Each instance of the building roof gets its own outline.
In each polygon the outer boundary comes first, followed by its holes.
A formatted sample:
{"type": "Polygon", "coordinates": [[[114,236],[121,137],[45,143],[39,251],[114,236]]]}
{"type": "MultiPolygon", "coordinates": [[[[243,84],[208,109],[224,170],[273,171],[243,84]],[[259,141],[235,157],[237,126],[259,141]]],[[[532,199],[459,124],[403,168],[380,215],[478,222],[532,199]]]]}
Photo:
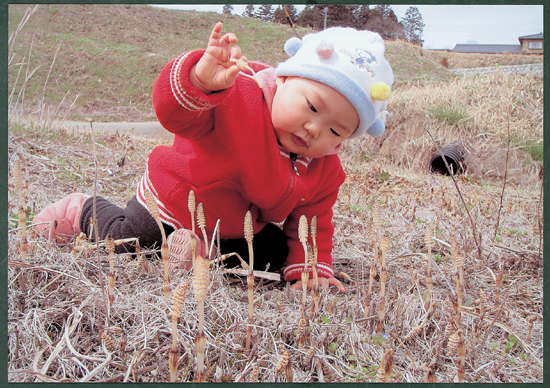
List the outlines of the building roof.
{"type": "Polygon", "coordinates": [[[541,33],[530,35],[525,36],[521,36],[518,38],[520,41],[520,42],[524,39],[543,39],[543,34],[541,31],[541,33]]]}
{"type": "Polygon", "coordinates": [[[494,45],[486,44],[458,44],[451,50],[452,52],[469,53],[522,53],[522,45],[506,45],[492,44],[494,45]]]}

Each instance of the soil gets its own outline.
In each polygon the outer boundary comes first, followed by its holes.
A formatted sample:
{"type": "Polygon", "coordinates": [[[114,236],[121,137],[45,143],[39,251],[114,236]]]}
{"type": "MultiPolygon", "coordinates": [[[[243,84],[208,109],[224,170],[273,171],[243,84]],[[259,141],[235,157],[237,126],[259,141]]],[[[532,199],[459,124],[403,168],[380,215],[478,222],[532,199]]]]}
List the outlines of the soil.
{"type": "MultiPolygon", "coordinates": [[[[538,169],[538,175],[542,176],[542,168],[538,163],[534,163],[532,157],[527,153],[517,149],[511,149],[506,158],[507,150],[490,147],[486,149],[479,149],[473,146],[473,142],[467,139],[456,139],[440,146],[445,147],[454,142],[460,141],[465,148],[462,166],[465,173],[477,179],[502,180],[506,171],[507,181],[518,185],[528,170],[538,169]]],[[[434,147],[426,147],[419,143],[421,138],[425,133],[424,129],[427,125],[429,117],[419,114],[415,114],[408,118],[402,123],[401,128],[389,131],[380,138],[380,155],[397,161],[403,155],[413,155],[417,162],[416,164],[421,168],[430,169],[430,161],[439,151],[434,147]]]]}

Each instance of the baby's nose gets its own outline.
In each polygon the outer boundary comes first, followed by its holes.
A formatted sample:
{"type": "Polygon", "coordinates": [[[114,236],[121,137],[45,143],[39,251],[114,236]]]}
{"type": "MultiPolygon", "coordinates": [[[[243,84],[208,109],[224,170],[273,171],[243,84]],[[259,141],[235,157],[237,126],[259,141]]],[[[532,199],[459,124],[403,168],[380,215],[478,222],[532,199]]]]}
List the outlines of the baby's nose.
{"type": "Polygon", "coordinates": [[[304,126],[304,127],[309,134],[313,137],[317,137],[317,136],[319,132],[318,126],[315,123],[311,122],[307,122],[304,126]]]}

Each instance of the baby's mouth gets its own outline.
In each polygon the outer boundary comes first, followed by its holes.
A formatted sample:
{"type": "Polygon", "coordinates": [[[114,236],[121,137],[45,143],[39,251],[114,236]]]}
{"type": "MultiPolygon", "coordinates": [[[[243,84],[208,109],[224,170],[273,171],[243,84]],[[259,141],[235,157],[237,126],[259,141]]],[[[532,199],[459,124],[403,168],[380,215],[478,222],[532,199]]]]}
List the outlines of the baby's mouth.
{"type": "Polygon", "coordinates": [[[293,134],[291,136],[295,144],[301,147],[307,147],[307,142],[303,139],[302,138],[297,136],[293,134]]]}

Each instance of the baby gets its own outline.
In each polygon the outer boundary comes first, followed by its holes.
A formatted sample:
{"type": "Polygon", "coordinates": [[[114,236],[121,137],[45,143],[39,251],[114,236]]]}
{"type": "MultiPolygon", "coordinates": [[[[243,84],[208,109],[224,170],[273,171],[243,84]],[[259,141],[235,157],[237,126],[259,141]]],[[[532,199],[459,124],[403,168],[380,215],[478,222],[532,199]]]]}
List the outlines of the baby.
{"type": "MultiPolygon", "coordinates": [[[[303,251],[297,232],[299,216],[317,217],[318,267],[319,283],[322,287],[335,286],[344,291],[343,285],[334,276],[331,253],[333,236],[332,209],[345,176],[337,153],[345,139],[356,138],[366,133],[378,137],[384,130],[383,116],[394,75],[384,56],[384,42],[378,34],[346,28],[332,28],[300,38],[291,38],[285,44],[285,51],[292,57],[274,68],[256,62],[247,62],[256,75],[235,64],[240,59],[246,61],[237,45],[237,37],[232,32],[221,35],[223,24],[217,23],[211,33],[206,50],[188,51],[166,65],[157,79],[153,89],[153,104],[159,122],[175,135],[172,146],[157,146],[150,154],[144,174],[138,185],[136,195],[123,210],[100,196],[96,198],[96,230],[102,240],[108,233],[115,239],[138,237],[141,247],[159,246],[162,240],[158,226],[147,210],[145,193],[149,191],[158,205],[162,222],[167,235],[171,234],[171,251],[186,251],[190,241],[191,217],[187,204],[189,192],[194,191],[197,203],[203,202],[207,235],[212,235],[216,221],[220,219],[221,253],[236,252],[247,261],[249,249],[244,239],[243,222],[246,212],[251,211],[254,227],[254,265],[259,270],[284,268],[285,281],[296,281],[293,288],[302,288],[300,277],[304,262],[303,251]]],[[[56,236],[58,243],[90,230],[90,218],[93,214],[93,198],[84,194],[74,193],[42,210],[33,220],[39,233],[47,236],[53,220],[57,221],[56,236]]],[[[189,268],[190,262],[177,263],[181,268],[189,268]]],[[[131,247],[119,246],[117,253],[131,247]]],[[[309,289],[313,285],[310,268],[309,289]]]]}

